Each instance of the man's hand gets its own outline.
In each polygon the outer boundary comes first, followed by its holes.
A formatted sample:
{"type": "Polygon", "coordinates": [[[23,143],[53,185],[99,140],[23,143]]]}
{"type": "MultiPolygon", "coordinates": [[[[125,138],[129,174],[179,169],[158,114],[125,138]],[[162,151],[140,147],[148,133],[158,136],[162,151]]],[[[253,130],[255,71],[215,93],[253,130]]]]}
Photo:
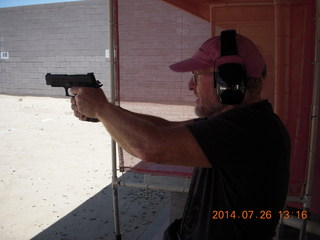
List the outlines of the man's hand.
{"type": "Polygon", "coordinates": [[[98,115],[99,111],[103,111],[104,106],[108,103],[108,101],[102,89],[98,88],[76,87],[72,87],[70,92],[76,96],[71,98],[71,107],[74,112],[74,115],[79,118],[79,119],[84,121],[88,118],[94,118],[98,119],[98,115]]]}

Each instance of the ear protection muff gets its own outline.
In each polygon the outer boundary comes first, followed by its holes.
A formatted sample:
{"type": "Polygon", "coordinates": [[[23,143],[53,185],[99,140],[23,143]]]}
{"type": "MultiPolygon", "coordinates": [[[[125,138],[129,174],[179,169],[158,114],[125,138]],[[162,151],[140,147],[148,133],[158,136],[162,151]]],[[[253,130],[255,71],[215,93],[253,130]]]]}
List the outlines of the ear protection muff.
{"type": "Polygon", "coordinates": [[[217,93],[222,104],[231,105],[240,104],[243,100],[245,95],[247,83],[247,77],[245,65],[242,57],[238,55],[236,40],[236,30],[228,30],[221,32],[220,41],[221,57],[215,60],[215,65],[218,64],[215,68],[214,77],[214,86],[217,90],[217,93]]]}

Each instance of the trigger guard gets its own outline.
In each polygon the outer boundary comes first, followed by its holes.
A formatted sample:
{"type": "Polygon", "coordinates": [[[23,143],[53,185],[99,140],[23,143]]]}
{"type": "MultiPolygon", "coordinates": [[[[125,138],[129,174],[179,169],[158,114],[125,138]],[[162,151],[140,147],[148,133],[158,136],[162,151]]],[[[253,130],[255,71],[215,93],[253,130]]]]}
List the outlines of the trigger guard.
{"type": "Polygon", "coordinates": [[[75,97],[75,95],[70,95],[68,91],[69,89],[67,86],[65,89],[66,96],[73,97],[75,97]]]}

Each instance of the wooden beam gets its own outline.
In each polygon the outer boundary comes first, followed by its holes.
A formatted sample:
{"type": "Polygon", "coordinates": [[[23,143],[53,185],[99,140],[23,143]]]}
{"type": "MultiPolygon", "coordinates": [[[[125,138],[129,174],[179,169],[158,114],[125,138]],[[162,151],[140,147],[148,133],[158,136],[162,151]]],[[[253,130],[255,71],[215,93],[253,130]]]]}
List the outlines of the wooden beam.
{"type": "Polygon", "coordinates": [[[176,7],[188,12],[201,18],[209,22],[210,20],[210,3],[213,1],[211,0],[161,0],[168,3],[176,7]]]}

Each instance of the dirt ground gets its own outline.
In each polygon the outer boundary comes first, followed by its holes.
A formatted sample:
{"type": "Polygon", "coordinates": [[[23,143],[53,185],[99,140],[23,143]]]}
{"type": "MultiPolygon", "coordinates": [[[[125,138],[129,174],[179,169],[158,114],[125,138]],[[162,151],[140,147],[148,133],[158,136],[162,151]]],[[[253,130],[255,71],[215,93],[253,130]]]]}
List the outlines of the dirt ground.
{"type": "MultiPolygon", "coordinates": [[[[12,240],[35,239],[114,239],[114,230],[111,185],[111,138],[100,123],[91,123],[78,121],[71,112],[68,98],[57,98],[14,96],[0,95],[0,210],[0,239],[12,240]]],[[[122,239],[138,239],[153,221],[162,209],[168,205],[170,192],[127,188],[119,188],[120,219],[122,239]]],[[[142,112],[152,108],[155,114],[160,115],[167,110],[165,105],[126,103],[129,108],[142,112]]],[[[180,114],[179,119],[192,117],[192,108],[184,106],[171,106],[168,118],[174,118],[176,114],[176,108],[185,108],[187,114],[180,114]]],[[[141,176],[132,176],[137,181],[142,181],[141,176]]]]}

